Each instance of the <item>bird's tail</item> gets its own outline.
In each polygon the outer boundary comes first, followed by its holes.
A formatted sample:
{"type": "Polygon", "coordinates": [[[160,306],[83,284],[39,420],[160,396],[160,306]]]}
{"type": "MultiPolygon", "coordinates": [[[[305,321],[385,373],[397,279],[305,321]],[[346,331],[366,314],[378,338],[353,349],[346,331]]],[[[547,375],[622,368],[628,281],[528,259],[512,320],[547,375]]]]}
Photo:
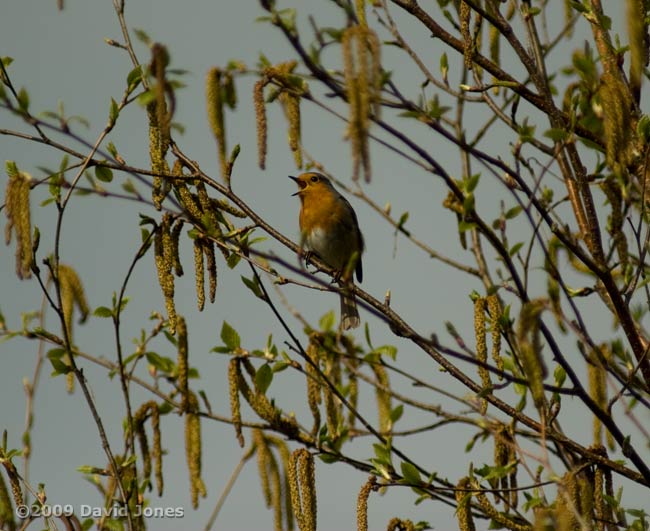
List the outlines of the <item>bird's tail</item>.
{"type": "Polygon", "coordinates": [[[360,319],[354,294],[346,289],[340,293],[341,317],[340,326],[341,330],[346,330],[359,327],[360,323],[360,319]]]}

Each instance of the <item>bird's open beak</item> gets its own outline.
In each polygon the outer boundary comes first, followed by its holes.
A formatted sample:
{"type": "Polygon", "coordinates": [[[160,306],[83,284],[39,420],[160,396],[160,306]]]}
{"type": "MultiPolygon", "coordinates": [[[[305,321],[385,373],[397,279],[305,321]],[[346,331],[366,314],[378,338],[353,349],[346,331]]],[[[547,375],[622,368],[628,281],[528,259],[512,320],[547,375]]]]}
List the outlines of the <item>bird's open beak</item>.
{"type": "MultiPolygon", "coordinates": [[[[291,179],[300,187],[300,181],[296,177],[290,175],[287,177],[291,179]]],[[[295,193],[290,195],[292,196],[295,196],[299,194],[301,190],[302,189],[300,189],[295,193]]]]}

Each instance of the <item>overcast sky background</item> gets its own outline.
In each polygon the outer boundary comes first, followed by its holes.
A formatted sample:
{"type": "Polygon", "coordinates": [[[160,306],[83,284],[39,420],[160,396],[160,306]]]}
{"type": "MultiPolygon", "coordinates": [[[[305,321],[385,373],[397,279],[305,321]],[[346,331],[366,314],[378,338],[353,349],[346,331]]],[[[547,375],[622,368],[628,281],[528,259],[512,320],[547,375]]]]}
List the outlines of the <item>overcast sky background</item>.
{"type": "MultiPolygon", "coordinates": [[[[55,0],[7,1],[0,19],[0,55],[14,57],[10,72],[14,84],[29,89],[32,111],[54,110],[62,100],[67,114],[87,117],[90,129],[75,128],[92,144],[106,122],[111,97],[120,100],[131,66],[127,54],[105,44],[104,38],[122,39],[111,1],[66,0],[64,12],[57,11],[55,0]]],[[[204,76],[209,67],[237,58],[253,68],[261,50],[273,63],[289,58],[289,47],[280,32],[254,19],[263,14],[258,2],[134,0],[127,2],[126,18],[129,28],[140,28],[169,48],[172,68],[187,69],[186,87],[177,93],[176,120],[186,127],[185,135],[176,137],[181,149],[210,175],[219,176],[215,144],[205,117],[204,76]]],[[[393,307],[422,334],[437,333],[446,339],[443,321],[452,321],[468,340],[473,340],[470,292],[483,287],[422,253],[402,238],[394,240],[393,231],[372,210],[351,196],[366,240],[363,288],[379,299],[391,288],[393,307]]],[[[191,364],[199,369],[202,379],[190,382],[194,391],[205,390],[215,412],[228,416],[227,357],[208,352],[217,343],[224,319],[239,331],[247,349],[262,348],[270,331],[280,348],[287,339],[269,310],[241,287],[240,275],[251,276],[243,265],[231,272],[220,261],[217,301],[200,313],[196,311],[191,246],[185,240],[180,248],[187,275],[177,281],[177,311],[188,319],[191,364]]],[[[47,361],[36,395],[31,484],[45,483],[50,503],[99,505],[100,497],[75,469],[83,465],[105,466],[105,458],[90,412],[80,391],[67,395],[63,378],[50,378],[47,361]]],[[[90,306],[110,305],[111,293],[118,290],[140,242],[139,214],[154,211],[136,202],[74,197],[64,219],[61,260],[75,266],[85,286],[90,306]]],[[[229,145],[241,144],[242,151],[234,171],[233,188],[272,225],[296,241],[299,203],[287,175],[297,172],[286,144],[286,126],[277,107],[270,109],[270,140],[266,172],[258,169],[250,79],[238,83],[239,108],[226,116],[229,145]]],[[[170,414],[163,419],[165,495],[161,500],[151,493],[151,506],[184,507],[183,523],[167,519],[148,523],[151,529],[203,528],[241,453],[231,426],[203,421],[203,477],[209,493],[197,512],[191,509],[181,418],[170,414]]],[[[455,217],[439,206],[447,193],[440,182],[385,150],[373,148],[374,181],[364,187],[380,206],[390,201],[394,213],[411,212],[408,227],[436,250],[466,264],[472,264],[471,254],[459,247],[455,217]]],[[[471,458],[463,449],[473,431],[455,425],[408,441],[395,442],[418,462],[455,482],[473,460],[477,466],[492,460],[492,447],[477,444],[471,458]]],[[[0,426],[8,431],[9,447],[19,447],[24,424],[23,378],[33,375],[37,343],[13,340],[0,345],[0,426]]],[[[354,529],[357,493],[367,477],[343,465],[326,466],[317,461],[319,530],[354,529]]],[[[350,184],[351,164],[341,122],[307,105],[303,106],[303,142],[307,150],[343,181],[350,184]]],[[[243,530],[272,528],[272,513],[264,508],[255,461],[244,468],[217,522],[217,529],[243,530]]],[[[149,314],[164,307],[151,254],[138,264],[126,293],[132,298],[124,318],[122,337],[126,356],[141,328],[150,328],[149,314]]],[[[430,501],[414,507],[410,490],[395,488],[383,498],[371,495],[369,514],[371,529],[383,528],[392,516],[428,521],[441,530],[454,525],[453,512],[430,501]]],[[[11,328],[19,328],[18,315],[38,308],[42,297],[37,282],[15,280],[13,247],[0,247],[0,306],[11,328]]],[[[362,311],[376,346],[387,343],[399,346],[398,365],[449,391],[463,396],[466,392],[408,343],[395,339],[381,322],[362,311]]],[[[120,450],[124,411],[119,382],[87,362],[82,364],[115,451],[120,450]]],[[[134,105],[121,119],[111,138],[126,161],[133,166],[149,167],[146,115],[134,105]]],[[[61,154],[25,141],[0,136],[0,160],[15,160],[21,168],[41,178],[40,166],[58,168],[61,154]]],[[[116,359],[111,321],[91,318],[87,325],[75,327],[75,341],[81,350],[116,359]]],[[[330,308],[338,312],[337,296],[287,286],[285,296],[313,323],[330,308]]],[[[284,411],[305,412],[305,383],[287,372],[277,375],[269,392],[284,411]]],[[[413,122],[402,122],[452,175],[460,172],[458,153],[413,122]]],[[[285,5],[299,7],[301,32],[311,37],[306,15],[313,14],[321,26],[340,26],[344,20],[330,2],[312,1],[285,5]]],[[[42,230],[41,257],[52,250],[55,207],[37,207],[48,196],[46,188],[35,192],[32,204],[33,222],[42,230]]],[[[416,96],[421,78],[408,69],[398,51],[386,46],[383,60],[401,86],[416,96]]],[[[404,32],[436,71],[443,48],[417,26],[405,26],[404,32]]],[[[579,413],[565,430],[584,444],[591,444],[591,419],[579,413]]],[[[438,417],[408,410],[399,427],[406,428],[434,422],[438,417]]],[[[481,181],[488,204],[508,195],[492,181],[481,181]]],[[[1,112],[0,127],[34,131],[1,112]]],[[[361,405],[368,419],[376,420],[373,397],[368,392],[361,405]]],[[[261,248],[295,261],[285,249],[269,239],[261,248]]],[[[360,458],[368,457],[369,438],[355,443],[351,453],[360,458]]],[[[176,358],[174,349],[160,340],[154,346],[160,353],[176,358]]],[[[133,385],[133,404],[152,398],[133,385]]],[[[135,48],[142,63],[148,62],[148,49],[138,42],[135,48]]],[[[549,63],[566,62],[568,50],[557,50],[549,63]]],[[[495,138],[483,146],[506,150],[503,138],[495,138]]],[[[458,59],[453,56],[450,80],[457,83],[458,59]]],[[[437,402],[440,398],[408,389],[420,399],[437,402]]],[[[602,320],[603,339],[611,332],[611,322],[602,320]]],[[[125,178],[117,174],[110,188],[116,191],[125,178]]],[[[297,332],[301,326],[285,312],[297,332]]],[[[7,180],[4,172],[0,176],[2,190],[7,180]]],[[[363,331],[354,332],[363,344],[363,331]]]]}

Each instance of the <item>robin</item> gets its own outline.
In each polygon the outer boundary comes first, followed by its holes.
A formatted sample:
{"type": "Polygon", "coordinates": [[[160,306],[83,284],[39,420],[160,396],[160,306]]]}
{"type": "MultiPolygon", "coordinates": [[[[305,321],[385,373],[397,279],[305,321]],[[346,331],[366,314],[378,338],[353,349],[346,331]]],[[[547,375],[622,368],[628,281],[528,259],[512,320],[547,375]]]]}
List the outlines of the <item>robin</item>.
{"type": "Polygon", "coordinates": [[[335,278],[340,284],[341,317],[340,328],[346,330],[360,326],[360,320],[354,295],[350,288],[353,282],[353,272],[356,272],[357,281],[362,282],[362,266],[361,255],[364,249],[364,243],[355,212],[350,204],[334,187],[328,177],[316,172],[306,172],[297,177],[289,176],[300,188],[294,195],[298,195],[301,201],[299,221],[301,233],[301,248],[306,248],[309,253],[313,253],[337,272],[335,278]]]}

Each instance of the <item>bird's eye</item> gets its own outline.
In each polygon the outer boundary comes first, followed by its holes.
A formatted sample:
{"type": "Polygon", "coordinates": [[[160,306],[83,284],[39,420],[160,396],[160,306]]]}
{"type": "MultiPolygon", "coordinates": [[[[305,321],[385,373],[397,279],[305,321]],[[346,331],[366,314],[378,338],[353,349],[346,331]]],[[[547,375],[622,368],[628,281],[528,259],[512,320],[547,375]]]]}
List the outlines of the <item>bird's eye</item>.
{"type": "Polygon", "coordinates": [[[313,176],[312,176],[310,180],[311,180],[312,183],[315,183],[319,181],[319,177],[315,175],[313,176]]]}

